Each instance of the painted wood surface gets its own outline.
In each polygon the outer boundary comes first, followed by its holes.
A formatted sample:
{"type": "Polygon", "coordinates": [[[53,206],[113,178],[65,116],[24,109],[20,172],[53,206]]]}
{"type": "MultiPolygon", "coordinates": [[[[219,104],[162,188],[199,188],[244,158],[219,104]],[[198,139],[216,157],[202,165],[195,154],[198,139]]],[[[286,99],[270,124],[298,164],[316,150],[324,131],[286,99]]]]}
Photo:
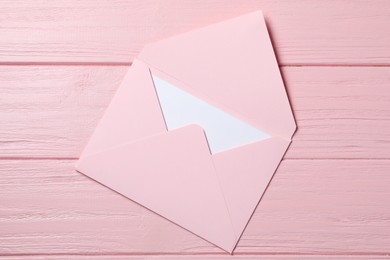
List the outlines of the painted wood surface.
{"type": "MultiPolygon", "coordinates": [[[[224,254],[221,250],[190,233],[82,175],[73,170],[74,160],[0,160],[1,177],[0,182],[0,231],[0,254],[72,254],[81,252],[87,254],[111,253],[131,254],[211,253],[224,254]]],[[[271,254],[387,254],[390,250],[390,160],[284,160],[246,229],[235,252],[237,254],[250,253],[271,254]]]]}
{"type": "Polygon", "coordinates": [[[336,258],[342,260],[350,260],[354,259],[361,260],[381,260],[390,259],[390,256],[386,255],[366,255],[362,256],[358,255],[342,256],[336,256],[328,255],[322,256],[318,255],[312,256],[304,255],[282,256],[275,255],[235,256],[225,256],[205,255],[201,254],[201,255],[154,255],[143,256],[135,255],[69,255],[63,256],[43,255],[25,256],[21,255],[13,256],[0,256],[0,260],[14,260],[18,259],[41,260],[51,260],[49,259],[58,260],[66,260],[70,259],[79,260],[89,259],[106,260],[142,260],[146,258],[150,260],[201,260],[205,259],[212,260],[223,260],[227,259],[232,260],[284,260],[330,260],[336,258]]]}
{"type": "Polygon", "coordinates": [[[390,0],[345,0],[317,1],[295,0],[210,0],[206,1],[158,0],[86,0],[80,1],[58,0],[51,1],[3,0],[0,4],[0,260],[7,259],[205,259],[218,260],[224,258],[244,260],[261,259],[390,259],[390,28],[390,0]],[[73,165],[132,61],[145,43],[192,29],[257,9],[263,9],[299,129],[291,146],[245,232],[233,257],[227,256],[210,244],[74,171],[73,165]]]}
{"type": "MultiPolygon", "coordinates": [[[[2,121],[0,128],[0,157],[5,158],[16,157],[77,158],[118,86],[128,67],[124,66],[1,66],[0,71],[0,117],[2,121]]],[[[390,67],[283,67],[282,71],[298,126],[298,130],[286,155],[288,159],[317,158],[321,159],[328,158],[373,158],[390,159],[390,67]]]]}
{"type": "Polygon", "coordinates": [[[219,0],[145,0],[141,1],[133,0],[124,1],[114,0],[86,0],[80,1],[58,0],[52,1],[2,0],[0,7],[0,62],[122,62],[129,63],[145,44],[154,40],[186,31],[261,8],[266,17],[280,64],[390,64],[390,2],[386,0],[337,0],[323,1],[291,0],[231,0],[227,1],[219,0]]]}

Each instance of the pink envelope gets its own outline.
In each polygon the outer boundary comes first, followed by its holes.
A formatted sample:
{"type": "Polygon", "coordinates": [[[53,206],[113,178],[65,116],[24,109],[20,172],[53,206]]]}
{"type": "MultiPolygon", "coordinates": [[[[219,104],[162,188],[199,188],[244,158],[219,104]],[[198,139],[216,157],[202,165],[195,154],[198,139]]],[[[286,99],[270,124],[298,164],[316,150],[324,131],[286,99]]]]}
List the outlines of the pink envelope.
{"type": "Polygon", "coordinates": [[[232,252],[289,145],[296,127],[263,16],[258,11],[147,45],[136,58],[77,163],[77,170],[228,252],[232,252]]]}

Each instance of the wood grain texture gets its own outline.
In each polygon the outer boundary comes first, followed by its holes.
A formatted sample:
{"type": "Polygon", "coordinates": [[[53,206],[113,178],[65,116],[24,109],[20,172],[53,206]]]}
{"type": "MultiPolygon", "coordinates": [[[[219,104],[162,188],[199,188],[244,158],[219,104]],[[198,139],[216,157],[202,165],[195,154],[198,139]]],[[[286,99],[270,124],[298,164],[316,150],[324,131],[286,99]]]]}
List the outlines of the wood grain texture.
{"type": "MultiPolygon", "coordinates": [[[[127,66],[0,66],[0,73],[0,146],[0,157],[5,158],[36,157],[53,158],[64,157],[76,159],[79,155],[127,70],[127,66]]],[[[282,71],[299,128],[285,157],[289,159],[316,158],[322,159],[327,158],[375,158],[390,159],[390,68],[386,67],[369,68],[365,67],[284,67],[282,71]]]]}
{"type": "Polygon", "coordinates": [[[0,259],[39,259],[156,259],[171,260],[204,259],[219,260],[223,258],[242,260],[267,259],[273,260],[384,259],[390,258],[390,0],[339,0],[321,1],[299,0],[144,0],[86,0],[80,1],[58,0],[2,0],[0,6],[0,259]],[[126,72],[132,60],[146,43],[252,11],[263,9],[299,128],[291,146],[245,232],[232,258],[210,244],[75,171],[73,165],[126,72]]]}
{"type": "Polygon", "coordinates": [[[1,120],[0,129],[0,157],[73,157],[77,155],[93,130],[128,68],[124,67],[98,66],[87,67],[81,66],[62,67],[52,66],[0,66],[0,116],[1,120]]]}
{"type": "Polygon", "coordinates": [[[57,0],[53,1],[3,0],[0,6],[0,61],[4,63],[15,62],[124,62],[129,63],[146,43],[255,10],[263,9],[278,57],[281,64],[390,64],[390,2],[385,0],[333,0],[329,1],[273,0],[232,0],[228,1],[218,0],[199,0],[193,1],[171,0],[122,1],[116,0],[87,0],[79,1],[57,0]]]}
{"type": "MultiPolygon", "coordinates": [[[[210,244],[84,176],[74,171],[72,160],[0,160],[0,254],[86,254],[159,254],[224,253],[210,244]]],[[[248,253],[253,254],[386,254],[390,254],[390,198],[390,160],[287,160],[282,163],[239,243],[235,253],[240,254],[248,253]]]]}
{"type": "Polygon", "coordinates": [[[0,256],[0,260],[21,260],[25,259],[32,260],[51,260],[49,259],[58,260],[82,260],[86,259],[109,260],[176,260],[201,260],[205,259],[212,260],[223,260],[227,259],[232,260],[265,260],[263,259],[272,260],[335,260],[333,259],[348,260],[356,259],[359,260],[381,260],[390,259],[390,256],[386,255],[346,255],[327,255],[323,256],[319,255],[312,256],[312,255],[260,255],[249,256],[247,255],[241,256],[220,256],[203,254],[201,255],[131,255],[30,255],[26,256],[22,255],[12,256],[0,256]]]}

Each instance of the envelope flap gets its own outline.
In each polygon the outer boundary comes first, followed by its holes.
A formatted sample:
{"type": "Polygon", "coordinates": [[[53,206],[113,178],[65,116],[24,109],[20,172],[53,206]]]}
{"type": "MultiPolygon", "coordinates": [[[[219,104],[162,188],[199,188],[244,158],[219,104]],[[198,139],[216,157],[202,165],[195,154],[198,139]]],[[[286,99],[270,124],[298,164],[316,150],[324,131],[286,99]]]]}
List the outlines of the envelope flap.
{"type": "Polygon", "coordinates": [[[254,124],[267,132],[280,136],[289,140],[295,130],[295,124],[278,66],[264,20],[261,12],[255,12],[166,39],[147,45],[139,55],[139,59],[145,62],[152,69],[158,70],[180,81],[206,96],[211,100],[240,114],[245,118],[249,118],[254,124]]]}
{"type": "Polygon", "coordinates": [[[232,225],[227,207],[213,164],[203,130],[199,126],[193,125],[156,135],[136,142],[124,144],[105,151],[86,156],[78,161],[77,170],[83,173],[173,222],[229,252],[232,251],[237,240],[232,225]]]}

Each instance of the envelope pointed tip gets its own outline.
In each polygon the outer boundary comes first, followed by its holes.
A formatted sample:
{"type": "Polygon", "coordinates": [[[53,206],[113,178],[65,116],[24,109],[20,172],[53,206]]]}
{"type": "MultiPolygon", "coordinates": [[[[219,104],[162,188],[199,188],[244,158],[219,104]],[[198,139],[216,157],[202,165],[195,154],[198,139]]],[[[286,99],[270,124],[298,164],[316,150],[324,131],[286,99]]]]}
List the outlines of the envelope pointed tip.
{"type": "Polygon", "coordinates": [[[290,143],[290,141],[277,137],[272,137],[263,141],[238,148],[228,152],[214,155],[213,160],[228,206],[231,218],[236,235],[240,237],[269,183],[272,177],[280,163],[290,143]]]}
{"type": "Polygon", "coordinates": [[[83,173],[162,216],[210,242],[222,248],[230,248],[235,241],[235,235],[227,208],[210,155],[202,128],[192,125],[157,135],[132,143],[124,144],[111,149],[84,157],[79,162],[78,169],[83,173]]]}

